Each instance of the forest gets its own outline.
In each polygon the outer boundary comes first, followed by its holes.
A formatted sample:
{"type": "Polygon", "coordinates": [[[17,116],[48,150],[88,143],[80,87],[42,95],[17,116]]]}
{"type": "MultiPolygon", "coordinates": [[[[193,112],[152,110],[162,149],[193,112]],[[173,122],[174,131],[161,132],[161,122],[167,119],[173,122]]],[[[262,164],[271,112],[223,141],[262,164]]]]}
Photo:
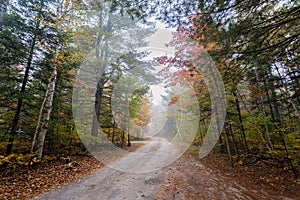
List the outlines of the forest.
{"type": "MultiPolygon", "coordinates": [[[[99,152],[108,142],[121,149],[133,151],[143,145],[132,141],[146,140],[143,134],[149,130],[149,124],[161,123],[159,110],[165,109],[167,114],[164,130],[166,139],[170,141],[179,133],[179,124],[185,124],[182,113],[192,112],[191,121],[197,128],[195,136],[190,136],[188,129],[181,130],[180,140],[192,142],[186,152],[199,158],[199,150],[211,128],[218,132],[216,144],[202,162],[214,168],[214,163],[220,163],[234,169],[241,167],[246,171],[252,167],[259,170],[263,168],[279,177],[278,183],[287,182],[289,189],[299,188],[300,152],[300,27],[300,2],[291,0],[199,0],[195,1],[173,0],[0,0],[0,173],[3,178],[0,189],[4,189],[16,174],[42,169],[58,163],[79,164],[75,160],[92,152],[99,152]],[[146,39],[156,32],[157,28],[153,19],[161,22],[174,31],[172,40],[166,45],[175,48],[175,55],[161,55],[148,60],[149,51],[142,49],[148,45],[146,39]],[[160,108],[154,106],[150,85],[154,85],[161,81],[166,88],[190,86],[183,97],[176,96],[169,88],[161,97],[163,102],[160,108]],[[174,111],[174,107],[180,110],[181,115],[174,111]],[[214,84],[222,86],[209,87],[214,84]],[[155,68],[161,66],[160,70],[155,68]]],[[[1,198],[6,199],[12,192],[2,194],[1,198]]],[[[255,172],[263,177],[264,170],[255,172]]]]}

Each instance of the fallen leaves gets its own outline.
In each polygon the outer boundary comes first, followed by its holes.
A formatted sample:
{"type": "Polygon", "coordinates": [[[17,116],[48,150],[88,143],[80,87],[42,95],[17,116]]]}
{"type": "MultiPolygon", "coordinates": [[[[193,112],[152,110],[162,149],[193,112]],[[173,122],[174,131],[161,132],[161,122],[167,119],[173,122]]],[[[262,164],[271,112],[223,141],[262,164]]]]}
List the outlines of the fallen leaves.
{"type": "Polygon", "coordinates": [[[0,187],[0,199],[26,199],[30,198],[54,188],[58,188],[69,183],[78,181],[82,176],[85,176],[102,167],[105,166],[93,157],[89,156],[80,156],[74,161],[68,164],[61,161],[55,161],[48,163],[44,166],[42,166],[38,169],[30,170],[22,170],[11,176],[1,178],[0,187]]]}

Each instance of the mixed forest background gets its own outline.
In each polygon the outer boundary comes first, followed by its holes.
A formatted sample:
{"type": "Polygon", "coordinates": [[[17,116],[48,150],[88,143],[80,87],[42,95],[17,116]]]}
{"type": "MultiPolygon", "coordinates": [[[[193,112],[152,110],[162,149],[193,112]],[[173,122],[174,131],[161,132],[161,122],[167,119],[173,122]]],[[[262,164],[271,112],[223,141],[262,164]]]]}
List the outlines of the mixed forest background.
{"type": "MultiPolygon", "coordinates": [[[[292,0],[257,0],[253,1],[225,0],[174,1],[168,0],[154,1],[119,0],[108,1],[60,0],[0,0],[0,92],[0,166],[3,174],[20,168],[35,168],[39,163],[84,153],[85,149],[76,131],[72,109],[72,92],[82,86],[75,85],[77,71],[87,57],[92,55],[102,66],[96,86],[94,118],[111,141],[122,148],[130,144],[130,139],[139,139],[150,120],[151,116],[155,109],[151,109],[151,97],[148,85],[157,81],[157,77],[151,76],[156,63],[166,66],[159,74],[168,86],[178,83],[189,83],[193,85],[193,92],[189,94],[197,97],[200,111],[199,130],[189,151],[197,152],[208,129],[211,116],[211,103],[209,93],[204,78],[193,64],[183,56],[183,45],[186,39],[191,39],[208,52],[221,74],[225,86],[227,107],[226,120],[218,143],[213,152],[219,155],[226,155],[231,165],[246,165],[261,162],[283,169],[297,177],[300,167],[300,68],[299,64],[300,36],[300,3],[292,0]],[[155,32],[155,24],[149,19],[154,17],[177,30],[170,45],[176,48],[175,55],[156,58],[151,62],[142,60],[148,53],[137,49],[148,45],[142,41],[155,32]],[[138,75],[147,79],[133,94],[125,99],[128,103],[129,114],[120,114],[130,128],[125,130],[117,123],[112,114],[112,92],[120,77],[125,76],[128,85],[141,85],[138,80],[128,76],[127,72],[137,66],[144,66],[138,75]],[[111,37],[117,37],[126,47],[126,51],[117,51],[117,56],[111,57],[111,49],[105,46],[111,37]],[[132,35],[122,38],[119,34],[119,29],[132,31],[132,35]],[[176,72],[171,72],[169,68],[177,68],[176,72]]],[[[169,127],[164,127],[169,131],[171,136],[176,134],[176,120],[180,122],[180,118],[169,110],[168,115],[169,127]]],[[[170,94],[163,97],[166,103],[162,106],[167,110],[179,100],[170,94]]],[[[93,126],[90,131],[91,137],[98,136],[98,128],[93,126]]],[[[193,48],[193,54],[198,56],[197,48],[193,48]]],[[[189,104],[180,109],[189,109],[189,104]]]]}

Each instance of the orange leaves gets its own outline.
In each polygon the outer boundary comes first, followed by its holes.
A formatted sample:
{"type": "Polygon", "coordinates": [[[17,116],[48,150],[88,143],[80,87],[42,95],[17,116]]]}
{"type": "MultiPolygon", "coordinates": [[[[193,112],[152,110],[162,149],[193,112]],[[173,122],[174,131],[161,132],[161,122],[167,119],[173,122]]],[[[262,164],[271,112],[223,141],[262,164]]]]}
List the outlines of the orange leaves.
{"type": "Polygon", "coordinates": [[[176,104],[178,102],[178,98],[179,97],[175,96],[171,98],[168,104],[168,106],[170,106],[176,104]]]}
{"type": "MultiPolygon", "coordinates": [[[[180,84],[180,86],[188,86],[184,88],[190,88],[186,94],[182,96],[194,98],[195,96],[200,97],[206,97],[208,92],[206,82],[205,84],[204,77],[207,82],[213,81],[211,68],[214,64],[207,51],[219,51],[220,48],[213,38],[217,35],[217,29],[208,22],[204,20],[200,13],[189,18],[190,22],[178,28],[176,33],[173,34],[173,40],[167,45],[175,47],[176,53],[171,57],[163,56],[155,59],[160,65],[164,65],[166,67],[158,73],[165,79],[166,87],[180,84]]],[[[177,97],[172,97],[168,105],[171,106],[179,101],[177,97]]],[[[189,103],[185,103],[183,107],[191,105],[189,103]]]]}

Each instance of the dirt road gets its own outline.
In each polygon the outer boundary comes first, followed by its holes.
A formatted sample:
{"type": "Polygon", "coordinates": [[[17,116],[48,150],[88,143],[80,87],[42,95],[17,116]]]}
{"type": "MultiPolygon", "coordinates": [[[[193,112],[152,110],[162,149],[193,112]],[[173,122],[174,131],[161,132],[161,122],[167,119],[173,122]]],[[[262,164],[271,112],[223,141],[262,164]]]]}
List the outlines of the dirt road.
{"type": "Polygon", "coordinates": [[[154,138],[136,152],[132,153],[118,161],[112,165],[115,169],[108,167],[99,171],[76,183],[43,194],[35,199],[71,200],[120,200],[124,199],[131,200],[170,199],[251,199],[277,199],[290,200],[290,198],[275,196],[267,193],[261,190],[257,191],[245,188],[221,176],[213,174],[211,170],[198,163],[190,156],[184,155],[168,166],[160,169],[164,164],[172,161],[172,155],[175,159],[176,148],[164,139],[158,138],[154,138]],[[142,173],[130,173],[127,171],[134,172],[144,172],[142,173]],[[117,169],[123,169],[123,171],[115,170],[117,169]],[[151,169],[158,169],[156,172],[151,169]]]}

